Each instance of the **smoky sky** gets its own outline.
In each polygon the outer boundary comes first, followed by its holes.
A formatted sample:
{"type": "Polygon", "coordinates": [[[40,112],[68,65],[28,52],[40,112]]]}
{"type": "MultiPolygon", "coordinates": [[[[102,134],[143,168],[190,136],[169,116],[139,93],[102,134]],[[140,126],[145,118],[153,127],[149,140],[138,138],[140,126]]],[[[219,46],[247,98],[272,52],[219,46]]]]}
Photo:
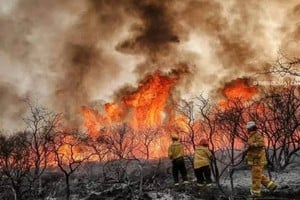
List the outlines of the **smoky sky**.
{"type": "Polygon", "coordinates": [[[175,0],[83,0],[79,1],[65,0],[0,0],[0,71],[1,107],[3,111],[0,115],[2,128],[9,129],[12,121],[21,116],[25,112],[24,105],[17,101],[25,96],[31,96],[47,107],[63,113],[70,119],[74,118],[80,107],[100,99],[108,101],[117,96],[118,91],[124,91],[124,87],[136,88],[137,83],[146,76],[159,70],[164,73],[175,74],[181,79],[177,88],[182,95],[197,94],[204,90],[209,92],[234,79],[245,76],[250,77],[276,60],[280,51],[292,57],[300,57],[299,45],[300,31],[300,3],[296,0],[285,1],[281,0],[268,1],[262,0],[245,1],[233,0],[187,0],[183,1],[175,0]]]}

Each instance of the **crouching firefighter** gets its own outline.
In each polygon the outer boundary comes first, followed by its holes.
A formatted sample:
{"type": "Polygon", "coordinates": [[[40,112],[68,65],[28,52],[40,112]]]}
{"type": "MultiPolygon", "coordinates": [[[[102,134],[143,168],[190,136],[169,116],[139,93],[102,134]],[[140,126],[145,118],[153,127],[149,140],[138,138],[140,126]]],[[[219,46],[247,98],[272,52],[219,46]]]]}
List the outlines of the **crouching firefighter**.
{"type": "Polygon", "coordinates": [[[271,191],[273,191],[276,189],[277,185],[267,177],[264,173],[264,167],[266,164],[266,159],[265,148],[264,139],[262,135],[257,131],[257,127],[254,121],[249,121],[247,124],[247,130],[249,135],[247,145],[248,143],[248,148],[247,150],[246,157],[248,164],[251,168],[252,182],[252,186],[250,191],[252,196],[257,197],[261,196],[261,184],[271,191]]]}
{"type": "Polygon", "coordinates": [[[175,186],[179,186],[179,171],[181,175],[181,176],[183,180],[183,184],[187,184],[189,183],[187,179],[187,171],[185,166],[184,155],[184,149],[183,145],[179,142],[179,138],[178,134],[172,134],[171,136],[172,142],[168,150],[168,155],[172,162],[172,171],[174,180],[174,184],[175,186]]]}

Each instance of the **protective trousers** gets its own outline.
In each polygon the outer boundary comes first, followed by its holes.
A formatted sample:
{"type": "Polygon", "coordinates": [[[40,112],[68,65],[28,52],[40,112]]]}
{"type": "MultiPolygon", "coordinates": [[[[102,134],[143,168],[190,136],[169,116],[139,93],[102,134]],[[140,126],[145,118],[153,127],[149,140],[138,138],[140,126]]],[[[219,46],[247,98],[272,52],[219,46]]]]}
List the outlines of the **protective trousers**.
{"type": "Polygon", "coordinates": [[[261,184],[268,188],[269,184],[272,183],[268,177],[264,175],[264,166],[262,165],[252,165],[251,169],[252,177],[252,186],[251,193],[256,196],[260,196],[261,194],[261,184]]]}
{"type": "Polygon", "coordinates": [[[187,173],[184,161],[184,158],[182,157],[179,158],[175,159],[172,161],[172,165],[173,165],[172,169],[174,181],[176,183],[180,182],[179,181],[179,171],[182,177],[183,181],[187,181],[187,173]]]}
{"type": "Polygon", "coordinates": [[[208,164],[207,166],[199,167],[201,168],[194,169],[195,175],[197,179],[197,183],[204,184],[204,183],[208,184],[212,182],[210,168],[208,164]]]}

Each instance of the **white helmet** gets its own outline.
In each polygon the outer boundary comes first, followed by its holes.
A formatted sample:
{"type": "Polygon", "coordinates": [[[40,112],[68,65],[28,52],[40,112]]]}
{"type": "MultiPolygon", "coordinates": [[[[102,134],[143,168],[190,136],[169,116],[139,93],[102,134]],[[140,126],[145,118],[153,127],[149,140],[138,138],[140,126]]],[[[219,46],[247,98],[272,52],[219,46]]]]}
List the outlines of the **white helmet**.
{"type": "Polygon", "coordinates": [[[254,121],[249,121],[246,126],[247,129],[252,129],[250,128],[256,127],[256,125],[254,121]]]}

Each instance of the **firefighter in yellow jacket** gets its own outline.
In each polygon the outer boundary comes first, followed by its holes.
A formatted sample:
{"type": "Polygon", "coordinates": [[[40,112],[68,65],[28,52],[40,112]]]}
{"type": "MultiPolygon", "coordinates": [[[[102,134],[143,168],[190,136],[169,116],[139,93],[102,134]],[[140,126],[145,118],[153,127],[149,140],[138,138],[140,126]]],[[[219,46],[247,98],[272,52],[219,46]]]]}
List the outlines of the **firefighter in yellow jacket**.
{"type": "Polygon", "coordinates": [[[257,128],[255,122],[251,121],[247,123],[247,128],[249,135],[247,145],[248,143],[248,147],[246,156],[248,164],[251,168],[252,180],[252,186],[250,191],[252,195],[257,197],[261,196],[261,184],[271,191],[274,191],[277,187],[275,183],[269,179],[265,174],[264,176],[264,167],[266,164],[265,146],[263,137],[258,131],[257,133],[257,128]]]}
{"type": "Polygon", "coordinates": [[[179,142],[179,136],[176,134],[171,134],[172,144],[169,146],[168,153],[169,158],[172,160],[172,171],[175,184],[175,186],[178,186],[179,184],[179,171],[181,175],[183,180],[183,183],[186,184],[188,183],[187,178],[187,173],[185,165],[184,156],[184,149],[183,145],[179,142]]]}
{"type": "Polygon", "coordinates": [[[212,155],[212,154],[208,148],[208,141],[205,139],[201,139],[199,143],[199,145],[196,149],[194,155],[194,172],[197,179],[197,186],[203,187],[205,184],[208,186],[212,183],[210,167],[210,162],[212,155]]]}

